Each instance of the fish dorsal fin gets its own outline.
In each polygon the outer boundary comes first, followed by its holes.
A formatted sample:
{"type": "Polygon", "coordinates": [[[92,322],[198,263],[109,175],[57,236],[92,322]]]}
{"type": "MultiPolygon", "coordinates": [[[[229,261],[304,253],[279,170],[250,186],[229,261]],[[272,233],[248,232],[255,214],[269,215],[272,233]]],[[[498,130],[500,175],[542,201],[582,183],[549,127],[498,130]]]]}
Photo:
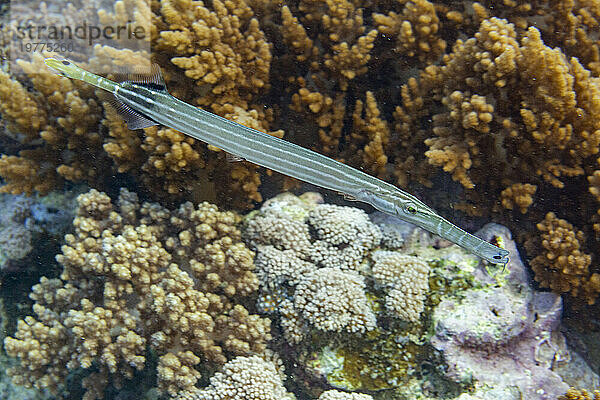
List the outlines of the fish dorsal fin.
{"type": "Polygon", "coordinates": [[[137,66],[133,68],[124,67],[124,66],[118,68],[117,72],[113,73],[112,76],[113,80],[120,83],[127,82],[135,83],[143,86],[150,87],[156,90],[162,90],[166,91],[166,86],[162,76],[160,67],[157,64],[153,63],[146,66],[137,66]]]}
{"type": "Polygon", "coordinates": [[[142,114],[134,110],[114,97],[114,96],[105,92],[99,92],[99,98],[109,104],[121,117],[126,122],[128,129],[133,130],[146,128],[152,126],[159,124],[142,114]]]}
{"type": "MultiPolygon", "coordinates": [[[[119,83],[130,82],[157,90],[166,91],[166,86],[162,77],[160,68],[157,64],[153,63],[146,66],[127,67],[123,66],[117,67],[116,72],[112,73],[110,78],[119,83]]],[[[106,101],[123,118],[126,123],[128,128],[132,130],[147,128],[159,124],[150,118],[136,111],[113,96],[102,96],[102,100],[106,101]]]]}

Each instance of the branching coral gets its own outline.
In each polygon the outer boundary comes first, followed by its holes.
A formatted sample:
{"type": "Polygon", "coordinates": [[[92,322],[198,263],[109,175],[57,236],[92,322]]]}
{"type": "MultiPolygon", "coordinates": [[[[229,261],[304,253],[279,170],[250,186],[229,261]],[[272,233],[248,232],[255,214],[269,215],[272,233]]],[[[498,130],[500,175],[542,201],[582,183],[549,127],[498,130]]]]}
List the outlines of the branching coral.
{"type": "Polygon", "coordinates": [[[425,154],[431,163],[442,167],[467,188],[472,188],[474,180],[480,181],[484,174],[482,169],[494,165],[503,169],[503,175],[507,178],[513,176],[516,182],[524,176],[536,182],[540,179],[557,187],[565,185],[560,178],[581,175],[584,160],[597,152],[600,136],[596,122],[591,116],[597,106],[592,99],[598,84],[575,60],[567,61],[559,51],[545,47],[537,30],[531,27],[519,47],[513,27],[500,20],[492,19],[484,22],[475,37],[464,42],[458,41],[452,53],[444,58],[444,66],[427,68],[422,77],[422,82],[438,96],[450,112],[433,116],[435,137],[425,140],[430,149],[425,154]],[[435,87],[442,82],[447,82],[451,76],[453,82],[461,82],[460,86],[435,87]],[[513,86],[525,82],[532,87],[527,91],[519,91],[513,86]],[[542,153],[535,151],[540,145],[546,150],[542,153]],[[501,99],[515,97],[514,99],[500,103],[501,99]]]}
{"type": "Polygon", "coordinates": [[[581,247],[584,240],[584,233],[576,229],[564,219],[559,219],[554,213],[548,213],[543,221],[537,224],[537,228],[540,232],[540,237],[534,237],[526,242],[526,247],[534,254],[538,253],[541,247],[542,252],[529,262],[535,274],[535,278],[542,287],[548,287],[558,293],[568,292],[574,297],[578,297],[590,304],[594,303],[597,296],[600,292],[600,274],[589,272],[591,256],[583,252],[581,247]]]}
{"type": "Polygon", "coordinates": [[[528,208],[533,202],[533,195],[535,194],[537,187],[536,185],[516,183],[505,189],[501,193],[501,202],[503,207],[509,210],[512,210],[518,208],[522,214],[526,213],[528,208]]]}
{"type": "MultiPolygon", "coordinates": [[[[169,84],[173,66],[180,68],[193,83],[194,103],[203,106],[209,106],[219,114],[224,114],[224,105],[229,104],[247,109],[254,96],[268,88],[271,54],[270,47],[249,4],[243,1],[230,2],[212,1],[212,10],[206,7],[201,2],[193,1],[188,2],[182,1],[164,0],[153,7],[154,16],[153,20],[157,28],[156,37],[152,40],[161,57],[169,59],[171,68],[167,74],[167,80],[169,84]]],[[[174,79],[171,88],[175,95],[184,95],[187,81],[179,82],[174,79]]]]}
{"type": "MultiPolygon", "coordinates": [[[[366,30],[362,7],[358,7],[359,3],[347,1],[338,2],[327,0],[322,2],[316,1],[301,1],[297,7],[283,6],[281,13],[282,20],[281,35],[292,59],[285,59],[289,65],[278,79],[292,84],[291,108],[307,121],[302,123],[308,135],[318,134],[313,138],[319,140],[319,145],[316,149],[335,158],[344,159],[353,164],[360,165],[364,162],[368,169],[381,174],[386,163],[383,146],[387,144],[388,131],[385,122],[380,118],[374,93],[368,93],[366,101],[358,100],[354,116],[348,103],[348,94],[354,91],[354,82],[367,72],[378,33],[376,29],[366,30]],[[343,136],[344,119],[352,115],[355,121],[352,134],[347,136],[345,149],[340,149],[340,140],[343,136]],[[377,127],[370,131],[365,128],[365,120],[378,120],[377,127]],[[362,150],[370,142],[372,147],[365,151],[365,155],[355,155],[355,149],[362,150]],[[363,103],[367,104],[364,121],[362,115],[363,103]],[[350,156],[357,157],[349,161],[350,156]]],[[[313,144],[307,138],[298,136],[297,141],[313,144]]]]}
{"type": "Polygon", "coordinates": [[[576,389],[572,387],[563,395],[559,396],[557,400],[600,400],[600,392],[596,390],[592,393],[591,393],[584,389],[580,390],[576,389]]]}
{"type": "MultiPolygon", "coordinates": [[[[111,157],[119,171],[135,175],[155,197],[167,200],[233,198],[238,199],[236,207],[244,208],[261,199],[259,168],[251,163],[228,164],[223,155],[207,150],[204,145],[168,128],[148,128],[145,133],[127,130],[120,118],[113,110],[108,110],[102,120],[102,110],[89,85],[69,81],[49,73],[38,57],[34,66],[22,63],[38,93],[28,93],[21,84],[4,74],[2,79],[5,89],[2,111],[24,149],[20,157],[4,156],[0,169],[9,184],[4,187],[5,191],[21,192],[46,191],[61,184],[62,179],[85,180],[97,186],[97,182],[106,179],[107,171],[113,171],[109,163],[111,157]],[[57,117],[56,127],[50,121],[57,117]],[[11,97],[17,91],[19,98],[11,97]],[[190,180],[200,182],[191,185],[190,180]]],[[[150,5],[140,1],[117,2],[113,11],[99,10],[99,17],[103,24],[149,24],[152,15],[152,45],[161,52],[155,53],[155,59],[163,69],[170,91],[186,102],[211,107],[212,111],[250,127],[268,132],[274,114],[257,99],[268,90],[271,57],[270,46],[246,2],[213,3],[211,10],[195,2],[164,1],[150,5]],[[195,43],[189,49],[182,44],[195,43]]],[[[137,68],[147,62],[150,55],[140,51],[120,50],[107,46],[96,46],[88,67],[95,72],[106,74],[114,73],[114,65],[137,68]]],[[[280,138],[283,130],[270,132],[280,138]]]]}
{"type": "MultiPolygon", "coordinates": [[[[188,2],[164,0],[153,4],[152,11],[156,31],[153,35],[152,43],[157,52],[155,57],[165,69],[165,78],[170,91],[177,97],[191,103],[210,108],[213,112],[249,127],[268,132],[273,112],[256,102],[258,96],[265,93],[268,89],[271,58],[271,49],[248,2],[213,2],[210,9],[200,2],[188,2]]],[[[263,200],[258,191],[260,180],[257,166],[249,163],[228,164],[217,154],[207,151],[198,143],[182,137],[174,143],[163,139],[175,135],[169,130],[158,130],[153,136],[155,140],[146,140],[142,147],[152,155],[143,166],[145,173],[143,179],[151,186],[156,175],[167,181],[168,193],[192,192],[199,198],[207,198],[211,193],[199,186],[189,187],[190,177],[181,173],[192,173],[200,182],[207,182],[209,173],[219,187],[211,189],[222,197],[239,199],[234,206],[242,208],[247,207],[251,202],[263,200]],[[181,143],[180,149],[174,147],[181,143]]],[[[283,131],[269,132],[278,137],[283,137],[283,131]]]]}
{"type": "MultiPolygon", "coordinates": [[[[522,181],[524,177],[532,182],[546,182],[557,187],[564,187],[563,177],[583,175],[583,166],[587,158],[597,153],[600,137],[597,123],[592,116],[598,106],[593,98],[598,89],[598,82],[574,59],[568,61],[559,50],[553,50],[545,46],[538,30],[530,27],[519,46],[512,24],[493,18],[483,22],[478,33],[466,42],[457,41],[451,53],[445,56],[442,66],[431,66],[422,72],[418,97],[432,96],[441,101],[448,111],[433,115],[433,136],[425,141],[429,149],[425,154],[431,164],[442,167],[466,188],[482,182],[489,168],[500,168],[505,180],[523,184],[533,184],[522,181]],[[530,90],[519,90],[522,84],[530,85],[530,90]]],[[[406,112],[399,111],[397,116],[403,116],[406,112]]]]}
{"type": "Polygon", "coordinates": [[[100,132],[101,108],[93,95],[93,89],[89,86],[53,74],[45,68],[42,56],[37,53],[32,62],[19,62],[37,93],[32,93],[22,84],[12,79],[8,73],[0,71],[0,111],[7,123],[8,134],[23,147],[18,156],[3,154],[0,160],[0,174],[6,182],[1,191],[5,192],[30,194],[36,191],[43,194],[59,186],[64,179],[94,183],[104,178],[101,172],[108,160],[102,150],[102,137],[100,132]]]}
{"type": "Polygon", "coordinates": [[[186,202],[178,210],[170,211],[155,203],[139,204],[136,194],[123,190],[116,205],[106,195],[93,190],[78,197],[79,207],[77,217],[74,221],[75,233],[66,236],[66,244],[56,259],[65,267],[59,279],[43,279],[32,291],[36,316],[20,321],[15,335],[4,340],[7,353],[20,359],[21,366],[11,371],[15,383],[57,391],[69,370],[81,367],[87,369],[94,364],[98,369],[88,377],[87,399],[98,398],[110,378],[117,384],[145,366],[147,346],[158,353],[158,388],[173,394],[193,387],[200,375],[193,367],[203,359],[219,364],[227,361],[225,354],[249,355],[262,352],[269,337],[269,320],[251,314],[242,306],[233,302],[233,297],[248,295],[257,289],[257,280],[253,273],[252,253],[240,241],[240,234],[236,226],[240,219],[236,214],[221,212],[214,206],[204,202],[196,207],[186,202]]]}
{"type": "Polygon", "coordinates": [[[426,0],[409,1],[405,0],[398,0],[398,3],[404,6],[401,15],[392,11],[386,15],[374,13],[373,18],[379,32],[387,36],[395,37],[395,51],[410,58],[415,57],[422,61],[427,61],[434,62],[439,58],[446,48],[446,42],[439,36],[439,19],[436,13],[434,4],[426,0]]]}

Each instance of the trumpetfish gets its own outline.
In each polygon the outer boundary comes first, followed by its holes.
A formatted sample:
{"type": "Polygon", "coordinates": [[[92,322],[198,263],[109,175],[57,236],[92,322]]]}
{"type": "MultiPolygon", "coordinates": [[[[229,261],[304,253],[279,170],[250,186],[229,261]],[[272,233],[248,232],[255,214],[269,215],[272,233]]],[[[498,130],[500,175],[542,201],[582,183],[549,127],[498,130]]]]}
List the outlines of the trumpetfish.
{"type": "Polygon", "coordinates": [[[139,129],[159,124],[169,127],[248,161],[317,186],[336,191],[350,199],[368,203],[378,210],[414,224],[462,247],[468,251],[492,263],[507,265],[509,260],[508,251],[471,234],[448,221],[414,196],[382,180],[311,150],[226,119],[182,101],[169,94],[158,67],[153,64],[153,71],[140,79],[117,82],[90,72],[67,60],[46,57],[45,64],[56,72],[68,78],[80,80],[111,93],[114,97],[118,113],[125,119],[129,129],[139,129]]]}

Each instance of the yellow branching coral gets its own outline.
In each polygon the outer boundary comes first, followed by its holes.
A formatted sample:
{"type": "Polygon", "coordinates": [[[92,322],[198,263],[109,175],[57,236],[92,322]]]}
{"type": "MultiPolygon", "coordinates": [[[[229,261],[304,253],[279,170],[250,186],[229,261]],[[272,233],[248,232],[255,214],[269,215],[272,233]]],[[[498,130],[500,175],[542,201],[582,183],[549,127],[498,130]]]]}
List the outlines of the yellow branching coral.
{"type": "MultiPolygon", "coordinates": [[[[271,56],[270,46],[259,26],[258,20],[253,17],[254,13],[245,1],[212,2],[212,11],[205,7],[204,3],[196,1],[162,0],[159,8],[154,10],[154,23],[161,29],[153,42],[161,57],[167,57],[173,66],[179,67],[193,83],[194,93],[194,102],[199,105],[212,107],[213,111],[221,114],[219,107],[228,104],[238,105],[246,109],[255,95],[268,87],[271,56]]],[[[171,80],[167,73],[167,82],[176,95],[185,93],[186,81],[171,80]]]]}
{"type": "Polygon", "coordinates": [[[526,213],[527,209],[533,202],[533,196],[537,189],[536,185],[517,183],[505,189],[501,193],[501,201],[504,208],[511,210],[518,208],[522,214],[526,213]]]}
{"type": "Polygon", "coordinates": [[[378,34],[377,30],[371,30],[364,35],[366,28],[364,24],[362,8],[358,7],[353,2],[328,0],[320,1],[308,0],[299,2],[298,8],[303,18],[298,18],[293,15],[289,7],[282,7],[282,17],[283,23],[281,31],[285,42],[295,54],[298,61],[308,61],[308,66],[312,71],[322,74],[325,79],[331,77],[337,81],[339,88],[343,91],[347,90],[350,81],[367,72],[367,64],[370,60],[374,42],[378,34]],[[307,35],[307,30],[303,25],[319,27],[311,30],[312,36],[307,35]],[[318,42],[321,46],[313,44],[318,42]]]}
{"type": "MultiPolygon", "coordinates": [[[[596,201],[600,202],[600,170],[595,170],[592,175],[588,176],[589,188],[589,192],[595,197],[596,201]]],[[[600,222],[597,221],[600,216],[600,207],[595,216],[595,223],[593,224],[593,228],[596,234],[596,238],[600,236],[600,222]]]]}
{"type": "Polygon", "coordinates": [[[586,389],[578,390],[572,387],[563,395],[558,397],[558,400],[600,400],[600,392],[596,390],[592,392],[588,392],[586,389]]]}
{"type": "Polygon", "coordinates": [[[155,203],[139,203],[135,194],[124,190],[115,204],[104,194],[93,190],[78,197],[79,207],[74,223],[75,232],[66,236],[66,242],[57,258],[64,268],[59,280],[42,278],[31,294],[36,316],[20,321],[15,335],[4,340],[7,354],[20,358],[20,366],[10,371],[15,383],[47,389],[57,393],[69,370],[96,366],[98,370],[88,377],[86,399],[98,398],[109,380],[118,383],[145,367],[148,346],[158,354],[158,388],[173,395],[193,388],[200,375],[195,366],[203,359],[220,365],[228,360],[225,354],[248,355],[263,352],[268,339],[270,321],[251,314],[232,298],[252,294],[259,285],[253,271],[253,254],[241,241],[238,227],[241,218],[233,213],[220,211],[208,202],[195,206],[186,202],[178,210],[170,211],[155,203]]]}
{"type": "Polygon", "coordinates": [[[7,123],[8,135],[26,149],[20,151],[18,156],[3,155],[0,159],[0,174],[7,183],[0,189],[4,192],[32,194],[35,190],[43,194],[61,185],[63,180],[95,182],[102,177],[100,172],[107,160],[102,151],[102,135],[100,131],[101,109],[89,85],[83,85],[58,76],[48,71],[43,64],[43,57],[36,53],[32,62],[18,62],[38,94],[30,92],[21,83],[11,78],[8,73],[0,71],[0,111],[7,123]]]}
{"type": "MultiPolygon", "coordinates": [[[[373,44],[378,34],[376,30],[372,30],[367,34],[359,38],[355,44],[351,47],[345,42],[340,43],[332,46],[333,54],[330,59],[326,57],[325,64],[332,72],[340,75],[346,79],[353,79],[358,75],[364,74],[367,70],[366,65],[371,58],[370,53],[374,46],[373,44]]],[[[342,90],[347,85],[342,78],[341,83],[342,90]]]]}
{"type": "Polygon", "coordinates": [[[540,236],[529,239],[525,244],[528,251],[533,254],[539,254],[529,262],[535,274],[535,280],[539,282],[542,287],[547,287],[558,293],[570,293],[573,297],[582,299],[589,304],[593,304],[600,291],[600,273],[590,273],[589,268],[591,261],[591,256],[585,253],[582,248],[584,241],[584,236],[583,232],[574,228],[570,223],[563,219],[559,219],[555,214],[550,212],[546,216],[544,220],[537,224],[537,228],[540,232],[540,236]]]}
{"type": "Polygon", "coordinates": [[[350,135],[353,140],[352,145],[358,147],[356,155],[362,158],[362,164],[366,167],[369,172],[382,178],[387,177],[387,159],[386,152],[389,141],[390,131],[385,120],[380,117],[380,113],[374,96],[372,92],[367,92],[364,106],[362,100],[357,100],[356,106],[353,115],[353,126],[354,132],[350,135]]]}
{"type": "Polygon", "coordinates": [[[404,6],[402,14],[398,14],[392,11],[387,15],[373,13],[373,18],[379,32],[385,35],[390,36],[395,38],[395,51],[410,58],[415,57],[422,61],[436,61],[444,51],[446,47],[446,43],[439,35],[439,19],[435,10],[434,4],[426,0],[418,0],[414,1],[402,0],[398,0],[398,3],[404,6]]]}
{"type": "MultiPolygon", "coordinates": [[[[501,192],[511,185],[522,182],[524,177],[535,185],[546,183],[562,189],[566,177],[581,176],[584,172],[583,167],[591,157],[598,153],[600,145],[600,127],[597,118],[591,117],[597,113],[600,83],[574,59],[569,60],[557,49],[551,49],[544,44],[537,29],[529,28],[519,44],[514,27],[505,21],[494,18],[483,22],[474,37],[465,41],[458,40],[450,54],[444,56],[442,65],[429,67],[422,71],[418,88],[409,84],[402,90],[408,109],[397,108],[398,125],[403,131],[417,125],[414,119],[429,116],[432,122],[431,131],[419,133],[429,149],[424,153],[430,164],[441,167],[468,189],[482,184],[501,197],[501,192]],[[423,115],[421,110],[434,106],[437,102],[444,106],[444,112],[423,115]],[[490,169],[502,175],[504,182],[488,179],[490,169]],[[421,108],[414,112],[414,104],[421,108]]],[[[399,163],[404,163],[403,157],[398,157],[399,163]]]]}
{"type": "Polygon", "coordinates": [[[306,86],[306,81],[301,77],[297,79],[301,89],[292,96],[290,108],[297,112],[310,115],[318,127],[318,135],[320,142],[320,150],[325,154],[332,156],[337,154],[341,136],[342,136],[343,120],[346,112],[345,97],[343,94],[339,94],[335,99],[318,92],[311,92],[306,86]]]}
{"type": "Polygon", "coordinates": [[[284,37],[285,42],[293,51],[297,60],[301,62],[314,59],[318,54],[318,48],[314,46],[314,41],[308,37],[306,30],[299,22],[297,18],[293,16],[288,6],[284,5],[281,12],[284,37]]]}
{"type": "MultiPolygon", "coordinates": [[[[149,3],[129,0],[115,4],[114,12],[99,11],[101,20],[112,23],[131,23],[132,19],[143,25],[152,19],[151,44],[156,51],[151,55],[141,51],[119,50],[106,46],[96,46],[90,63],[95,71],[111,75],[111,66],[145,66],[150,57],[160,65],[169,91],[177,97],[187,102],[207,107],[224,117],[279,137],[283,137],[283,130],[270,132],[269,126],[273,119],[273,111],[260,104],[254,104],[256,98],[268,90],[271,56],[270,47],[248,2],[214,2],[208,9],[202,2],[168,1],[149,3]]],[[[261,183],[258,166],[245,162],[233,164],[225,163],[225,155],[218,149],[204,144],[171,129],[155,127],[146,128],[145,132],[128,130],[118,115],[105,102],[106,114],[102,122],[108,133],[103,145],[104,150],[114,162],[119,172],[132,174],[143,184],[142,188],[158,199],[175,202],[183,198],[194,201],[236,199],[232,207],[249,208],[254,201],[262,201],[258,189],[261,183]]]]}

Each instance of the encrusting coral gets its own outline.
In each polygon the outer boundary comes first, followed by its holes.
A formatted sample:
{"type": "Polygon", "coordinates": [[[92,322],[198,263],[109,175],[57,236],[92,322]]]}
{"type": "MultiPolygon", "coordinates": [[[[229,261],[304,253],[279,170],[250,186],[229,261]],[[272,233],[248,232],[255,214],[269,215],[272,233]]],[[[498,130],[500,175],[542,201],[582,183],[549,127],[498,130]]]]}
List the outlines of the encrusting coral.
{"type": "Polygon", "coordinates": [[[269,337],[270,320],[252,314],[233,300],[250,294],[258,288],[258,282],[253,272],[253,253],[240,242],[239,216],[230,212],[221,212],[214,205],[184,203],[178,210],[170,211],[155,203],[139,203],[136,195],[123,189],[117,202],[113,203],[107,195],[94,190],[79,196],[77,216],[74,221],[75,233],[66,236],[66,244],[56,259],[64,268],[59,280],[42,278],[31,294],[36,317],[30,316],[19,322],[17,332],[4,343],[7,354],[20,359],[20,365],[9,372],[16,384],[58,391],[67,373],[79,367],[86,369],[96,367],[83,382],[87,399],[101,398],[109,380],[118,386],[135,372],[145,366],[148,347],[158,354],[158,388],[171,394],[193,388],[200,375],[194,366],[202,361],[221,364],[227,361],[226,355],[249,355],[263,352],[269,337]]]}

